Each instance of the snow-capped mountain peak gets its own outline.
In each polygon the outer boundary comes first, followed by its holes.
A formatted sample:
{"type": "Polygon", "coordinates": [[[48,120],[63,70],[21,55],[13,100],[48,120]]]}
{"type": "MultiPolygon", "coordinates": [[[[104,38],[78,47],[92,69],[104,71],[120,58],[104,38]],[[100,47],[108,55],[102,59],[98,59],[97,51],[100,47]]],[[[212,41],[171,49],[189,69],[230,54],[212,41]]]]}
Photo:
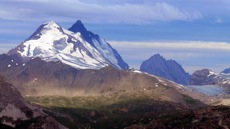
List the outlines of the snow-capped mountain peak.
{"type": "Polygon", "coordinates": [[[46,32],[49,31],[58,31],[63,32],[63,31],[62,27],[53,21],[49,21],[51,22],[47,22],[42,25],[44,27],[42,28],[44,32],[45,30],[46,32]]]}
{"type": "Polygon", "coordinates": [[[42,35],[47,35],[45,34],[51,35],[55,35],[63,33],[63,31],[62,27],[53,21],[48,21],[50,22],[47,22],[43,24],[26,40],[35,40],[39,39],[42,35]]]}
{"type": "Polygon", "coordinates": [[[41,25],[31,36],[17,47],[9,51],[7,55],[13,55],[14,57],[18,57],[24,62],[25,62],[36,57],[38,57],[46,61],[60,61],[75,68],[80,69],[98,69],[110,65],[120,69],[128,68],[128,66],[122,59],[119,55],[105,40],[101,38],[97,35],[97,39],[90,36],[86,38],[86,33],[91,33],[89,34],[95,35],[91,32],[87,31],[81,21],[77,21],[72,27],[79,31],[75,32],[70,30],[66,30],[56,23],[51,21],[41,25]]]}
{"type": "Polygon", "coordinates": [[[49,21],[43,24],[45,28],[56,28],[60,27],[56,22],[52,21],[49,21]]]}

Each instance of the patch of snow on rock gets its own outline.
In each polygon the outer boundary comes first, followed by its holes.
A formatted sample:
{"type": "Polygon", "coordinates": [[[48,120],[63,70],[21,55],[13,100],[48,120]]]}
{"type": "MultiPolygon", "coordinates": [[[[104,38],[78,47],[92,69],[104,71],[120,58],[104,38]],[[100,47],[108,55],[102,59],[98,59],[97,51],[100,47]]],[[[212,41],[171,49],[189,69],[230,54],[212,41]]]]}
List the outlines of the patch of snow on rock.
{"type": "Polygon", "coordinates": [[[213,75],[217,75],[218,74],[212,71],[209,71],[209,74],[206,76],[209,77],[213,75]]]}

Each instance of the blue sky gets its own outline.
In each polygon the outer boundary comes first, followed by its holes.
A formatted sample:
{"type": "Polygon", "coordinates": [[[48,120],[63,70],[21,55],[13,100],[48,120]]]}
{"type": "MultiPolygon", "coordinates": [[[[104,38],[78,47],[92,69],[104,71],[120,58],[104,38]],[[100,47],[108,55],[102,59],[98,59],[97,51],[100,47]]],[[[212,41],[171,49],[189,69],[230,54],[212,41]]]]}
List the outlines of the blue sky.
{"type": "Polygon", "coordinates": [[[56,22],[65,28],[69,28],[75,21],[79,19],[83,21],[87,29],[102,36],[115,47],[126,61],[133,67],[138,68],[141,62],[154,54],[159,53],[168,59],[173,59],[179,62],[187,71],[191,73],[195,70],[203,68],[209,68],[219,72],[230,66],[230,37],[230,0],[118,0],[114,1],[102,0],[29,0],[9,0],[7,1],[0,1],[0,53],[4,53],[16,46],[31,35],[37,28],[41,24],[51,20],[56,22]],[[138,56],[134,56],[138,52],[138,56]]]}

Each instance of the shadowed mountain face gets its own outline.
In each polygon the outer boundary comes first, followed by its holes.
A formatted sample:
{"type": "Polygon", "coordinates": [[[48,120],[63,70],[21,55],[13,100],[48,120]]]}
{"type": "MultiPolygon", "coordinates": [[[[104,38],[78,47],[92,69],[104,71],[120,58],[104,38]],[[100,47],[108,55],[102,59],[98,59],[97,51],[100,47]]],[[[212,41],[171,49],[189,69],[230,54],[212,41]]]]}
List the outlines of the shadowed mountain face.
{"type": "Polygon", "coordinates": [[[223,71],[221,72],[225,74],[230,74],[230,68],[228,68],[223,71]]]}
{"type": "Polygon", "coordinates": [[[8,128],[12,127],[19,128],[24,128],[24,129],[28,128],[32,129],[33,128],[40,128],[59,129],[63,129],[66,128],[62,126],[58,123],[52,118],[43,113],[40,109],[36,107],[31,105],[25,101],[24,101],[19,92],[13,85],[9,83],[1,76],[0,77],[0,127],[8,128]],[[7,125],[11,127],[8,127],[3,125],[7,125]]]}
{"type": "MultiPolygon", "coordinates": [[[[81,33],[82,37],[95,48],[97,49],[97,50],[102,48],[106,46],[101,43],[105,42],[112,51],[113,54],[114,52],[114,55],[117,60],[117,64],[123,69],[128,69],[129,67],[127,63],[123,61],[122,57],[120,56],[116,50],[111,47],[113,46],[111,46],[98,35],[93,33],[92,32],[87,30],[84,26],[82,22],[79,20],[73,25],[72,26],[72,27],[67,30],[69,30],[75,33],[81,33]],[[98,48],[98,45],[95,43],[99,43],[101,48],[98,48]]],[[[113,64],[112,62],[109,64],[113,64]]],[[[104,56],[106,56],[105,54],[104,56]]]]}
{"type": "Polygon", "coordinates": [[[189,84],[190,76],[189,74],[185,72],[181,65],[176,62],[177,61],[171,60],[165,60],[161,55],[157,54],[151,57],[147,60],[142,63],[140,69],[141,71],[145,72],[158,76],[163,77],[167,79],[171,80],[177,83],[186,85],[189,84]]]}

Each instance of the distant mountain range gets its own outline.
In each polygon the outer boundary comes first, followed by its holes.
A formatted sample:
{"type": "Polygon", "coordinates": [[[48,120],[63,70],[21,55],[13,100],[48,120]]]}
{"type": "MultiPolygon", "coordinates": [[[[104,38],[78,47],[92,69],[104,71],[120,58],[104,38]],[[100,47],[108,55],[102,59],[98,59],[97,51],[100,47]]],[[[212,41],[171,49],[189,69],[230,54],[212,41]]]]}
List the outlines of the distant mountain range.
{"type": "Polygon", "coordinates": [[[174,60],[167,60],[159,54],[156,54],[151,57],[143,62],[140,67],[140,70],[144,72],[145,72],[168,79],[180,84],[187,85],[190,83],[190,75],[187,73],[185,71],[180,64],[179,64],[174,60]]]}
{"type": "Polygon", "coordinates": [[[87,31],[81,21],[77,21],[69,30],[65,29],[56,23],[52,21],[43,24],[26,40],[14,49],[10,50],[7,54],[23,62],[27,62],[31,59],[38,57],[47,62],[52,61],[60,61],[63,63],[71,66],[78,69],[99,69],[105,67],[109,65],[115,67],[119,69],[127,69],[130,67],[123,60],[116,50],[111,47],[104,39],[97,35],[89,31],[87,31]]]}
{"type": "Polygon", "coordinates": [[[159,54],[157,54],[142,62],[144,63],[141,64],[140,70],[147,73],[162,77],[180,84],[185,85],[215,85],[220,86],[226,89],[226,90],[230,89],[230,68],[228,68],[224,70],[220,73],[216,73],[211,70],[207,69],[198,70],[196,71],[191,75],[187,74],[180,64],[173,60],[167,60],[162,56],[159,54]]]}
{"type": "Polygon", "coordinates": [[[226,69],[222,72],[220,73],[216,73],[208,69],[204,69],[195,71],[192,75],[191,78],[191,84],[194,85],[217,85],[223,87],[227,89],[230,89],[230,73],[229,69],[230,68],[226,69]]]}

